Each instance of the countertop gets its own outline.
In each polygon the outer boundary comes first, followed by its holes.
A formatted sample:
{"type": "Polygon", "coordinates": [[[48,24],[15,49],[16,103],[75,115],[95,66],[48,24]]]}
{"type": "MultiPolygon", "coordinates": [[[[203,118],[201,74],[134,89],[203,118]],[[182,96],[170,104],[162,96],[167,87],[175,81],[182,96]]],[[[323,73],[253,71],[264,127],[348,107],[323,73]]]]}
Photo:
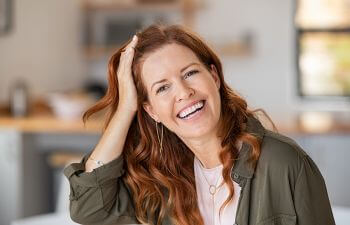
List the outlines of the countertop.
{"type": "MultiPolygon", "coordinates": [[[[102,133],[104,122],[103,114],[99,114],[99,116],[94,116],[88,120],[85,126],[81,118],[71,119],[63,119],[56,116],[45,106],[37,104],[26,117],[18,118],[12,117],[7,109],[0,106],[0,127],[13,128],[23,132],[62,133],[83,133],[98,134],[102,133]]],[[[319,122],[315,123],[308,123],[313,120],[308,119],[306,123],[301,122],[297,118],[290,126],[282,123],[275,123],[279,133],[285,134],[302,135],[350,135],[350,121],[346,121],[334,123],[329,123],[325,125],[319,122]]],[[[263,121],[263,125],[268,129],[273,130],[271,125],[269,122],[263,121]]],[[[323,121],[325,120],[319,119],[315,121],[323,121]]]]}
{"type": "Polygon", "coordinates": [[[27,116],[23,117],[13,117],[10,113],[8,107],[4,105],[0,106],[0,128],[13,128],[19,131],[23,132],[46,133],[83,133],[98,134],[102,132],[104,121],[101,117],[95,117],[95,119],[89,119],[85,125],[85,127],[81,117],[72,119],[65,119],[57,117],[47,105],[40,103],[31,108],[27,116]]]}
{"type": "Polygon", "coordinates": [[[70,120],[60,119],[56,117],[47,115],[45,116],[39,115],[37,116],[33,116],[21,118],[15,118],[7,116],[0,116],[0,128],[3,127],[10,128],[14,128],[22,132],[44,132],[77,133],[101,133],[104,121],[100,120],[89,120],[84,127],[83,120],[79,119],[70,120]]]}

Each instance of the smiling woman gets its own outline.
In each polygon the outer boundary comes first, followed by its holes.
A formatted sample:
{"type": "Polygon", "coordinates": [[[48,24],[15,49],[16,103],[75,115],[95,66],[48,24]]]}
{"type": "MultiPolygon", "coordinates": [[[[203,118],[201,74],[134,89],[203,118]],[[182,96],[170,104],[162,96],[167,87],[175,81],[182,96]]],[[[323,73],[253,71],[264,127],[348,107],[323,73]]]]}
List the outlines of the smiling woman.
{"type": "Polygon", "coordinates": [[[323,178],[315,164],[292,139],[264,128],[257,118],[256,111],[249,109],[247,102],[228,86],[224,79],[221,62],[214,52],[194,33],[180,26],[175,25],[169,26],[153,25],[140,32],[111,57],[109,64],[109,87],[105,96],[84,114],[84,122],[93,114],[105,108],[109,108],[103,135],[94,150],[83,158],[81,162],[68,166],[64,172],[70,182],[71,187],[70,204],[71,216],[74,221],[85,224],[128,224],[132,223],[194,225],[231,224],[249,225],[264,224],[319,224],[333,225],[334,222],[323,178]]]}
{"type": "MultiPolygon", "coordinates": [[[[173,43],[168,44],[147,57],[143,62],[141,74],[143,82],[148,94],[148,101],[144,102],[144,107],[148,114],[156,121],[162,121],[162,124],[177,135],[188,146],[194,151],[199,151],[204,148],[203,144],[209,144],[200,140],[210,140],[215,135],[220,115],[220,107],[221,103],[219,91],[220,85],[220,79],[214,64],[210,65],[210,70],[202,63],[191,49],[179,44],[173,43]],[[197,145],[201,142],[201,146],[197,145]]],[[[207,159],[202,158],[201,161],[205,161],[206,166],[211,167],[214,162],[209,161],[213,156],[207,159]]],[[[213,150],[219,150],[218,146],[213,146],[213,150]]],[[[216,163],[220,162],[217,155],[216,163]]]]}

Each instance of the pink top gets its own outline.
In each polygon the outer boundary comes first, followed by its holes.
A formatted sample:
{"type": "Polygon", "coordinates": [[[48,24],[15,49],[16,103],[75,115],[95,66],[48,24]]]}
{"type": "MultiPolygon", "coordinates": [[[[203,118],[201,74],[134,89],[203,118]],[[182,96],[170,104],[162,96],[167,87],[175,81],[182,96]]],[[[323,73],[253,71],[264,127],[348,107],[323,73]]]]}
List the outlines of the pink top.
{"type": "Polygon", "coordinates": [[[234,195],[233,200],[221,211],[221,215],[219,219],[219,210],[224,201],[226,200],[229,194],[229,190],[226,183],[218,188],[219,184],[220,185],[223,180],[222,173],[223,166],[222,164],[214,168],[209,168],[211,169],[204,168],[202,164],[196,156],[194,159],[194,170],[196,185],[198,204],[200,212],[204,220],[205,225],[231,225],[235,223],[235,219],[238,201],[241,189],[239,185],[231,179],[233,183],[234,187],[234,195]],[[218,187],[216,191],[214,196],[210,194],[209,189],[209,184],[211,184],[218,187]]]}

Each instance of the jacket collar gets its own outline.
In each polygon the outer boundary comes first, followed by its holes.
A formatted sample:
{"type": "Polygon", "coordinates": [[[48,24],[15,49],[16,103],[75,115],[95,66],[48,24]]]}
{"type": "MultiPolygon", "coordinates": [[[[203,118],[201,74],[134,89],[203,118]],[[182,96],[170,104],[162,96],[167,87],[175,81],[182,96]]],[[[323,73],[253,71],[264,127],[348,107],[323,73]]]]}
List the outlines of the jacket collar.
{"type": "MultiPolygon", "coordinates": [[[[246,144],[248,143],[243,142],[238,158],[236,160],[231,172],[231,176],[234,181],[242,186],[242,182],[248,178],[252,178],[254,173],[255,168],[252,167],[247,161],[250,155],[251,149],[250,145],[246,144]]],[[[252,117],[248,117],[247,123],[245,131],[257,137],[261,140],[263,139],[265,133],[265,129],[259,120],[251,116],[252,117]]]]}

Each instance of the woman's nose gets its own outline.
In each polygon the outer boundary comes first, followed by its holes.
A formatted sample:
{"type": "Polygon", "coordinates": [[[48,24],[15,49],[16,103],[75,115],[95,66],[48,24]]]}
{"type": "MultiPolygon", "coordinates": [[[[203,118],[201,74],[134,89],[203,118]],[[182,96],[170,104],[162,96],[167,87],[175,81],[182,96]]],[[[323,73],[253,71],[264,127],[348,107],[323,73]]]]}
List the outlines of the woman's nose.
{"type": "Polygon", "coordinates": [[[185,84],[181,84],[178,86],[177,97],[177,101],[182,101],[180,100],[186,99],[194,95],[195,92],[194,89],[189,86],[188,86],[185,84]]]}

